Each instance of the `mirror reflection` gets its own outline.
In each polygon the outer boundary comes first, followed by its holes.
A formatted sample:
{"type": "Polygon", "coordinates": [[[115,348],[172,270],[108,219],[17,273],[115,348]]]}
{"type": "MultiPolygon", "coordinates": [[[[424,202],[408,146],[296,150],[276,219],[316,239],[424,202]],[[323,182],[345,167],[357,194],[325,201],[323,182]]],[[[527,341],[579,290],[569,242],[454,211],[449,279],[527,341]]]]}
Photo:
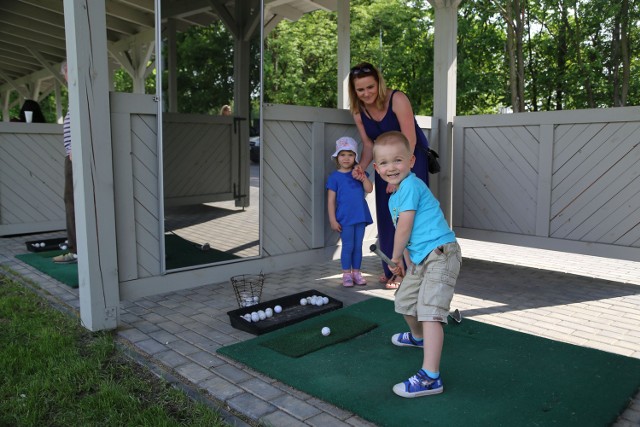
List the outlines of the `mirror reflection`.
{"type": "Polygon", "coordinates": [[[260,50],[260,19],[260,1],[251,1],[234,3],[190,11],[181,1],[162,1],[162,133],[165,251],[166,271],[236,260],[240,258],[259,256],[259,182],[260,50]]]}

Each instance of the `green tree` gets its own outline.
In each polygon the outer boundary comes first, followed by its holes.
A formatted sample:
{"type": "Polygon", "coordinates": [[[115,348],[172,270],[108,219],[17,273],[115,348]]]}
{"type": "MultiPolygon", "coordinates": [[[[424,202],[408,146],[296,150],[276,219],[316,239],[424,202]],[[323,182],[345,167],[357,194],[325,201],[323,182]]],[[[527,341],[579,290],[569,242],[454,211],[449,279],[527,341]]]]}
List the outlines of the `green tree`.
{"type": "Polygon", "coordinates": [[[337,101],[337,20],[335,14],[322,11],[318,11],[304,15],[296,22],[283,21],[270,33],[265,42],[264,81],[264,100],[269,103],[273,103],[335,108],[337,101]]]}

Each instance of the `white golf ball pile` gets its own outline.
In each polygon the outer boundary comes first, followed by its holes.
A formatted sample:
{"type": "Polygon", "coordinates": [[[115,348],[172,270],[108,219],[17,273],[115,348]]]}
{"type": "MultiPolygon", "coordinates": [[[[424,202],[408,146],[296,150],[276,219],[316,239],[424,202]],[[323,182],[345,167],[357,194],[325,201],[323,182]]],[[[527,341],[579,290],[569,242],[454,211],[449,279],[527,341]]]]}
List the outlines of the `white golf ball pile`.
{"type": "Polygon", "coordinates": [[[46,244],[45,242],[35,242],[37,243],[32,243],[31,245],[36,248],[43,248],[47,245],[46,244]]]}
{"type": "Polygon", "coordinates": [[[260,310],[245,314],[240,316],[245,320],[249,322],[257,322],[273,317],[274,313],[277,314],[282,312],[282,308],[280,305],[276,305],[273,309],[269,307],[264,310],[260,310]]]}
{"type": "Polygon", "coordinates": [[[300,305],[304,306],[308,304],[317,306],[321,306],[329,303],[329,299],[330,298],[314,295],[308,297],[300,299],[300,305]]]}
{"type": "Polygon", "coordinates": [[[259,302],[259,297],[256,295],[252,295],[250,294],[252,293],[243,291],[244,292],[240,292],[241,303],[241,307],[247,307],[258,304],[259,302]]]}

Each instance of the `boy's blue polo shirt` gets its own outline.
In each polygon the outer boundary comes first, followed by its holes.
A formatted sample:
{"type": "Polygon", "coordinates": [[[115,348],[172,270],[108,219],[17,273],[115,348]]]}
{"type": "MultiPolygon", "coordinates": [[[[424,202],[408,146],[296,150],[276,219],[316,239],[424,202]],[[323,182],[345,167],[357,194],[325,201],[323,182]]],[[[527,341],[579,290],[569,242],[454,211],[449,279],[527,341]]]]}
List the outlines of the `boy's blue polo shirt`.
{"type": "Polygon", "coordinates": [[[416,212],[413,226],[407,246],[412,263],[418,264],[424,260],[432,250],[444,244],[454,242],[455,236],[445,219],[439,203],[425,183],[412,172],[401,182],[399,187],[391,196],[389,200],[389,208],[393,222],[397,226],[398,215],[402,212],[412,210],[416,212]]]}

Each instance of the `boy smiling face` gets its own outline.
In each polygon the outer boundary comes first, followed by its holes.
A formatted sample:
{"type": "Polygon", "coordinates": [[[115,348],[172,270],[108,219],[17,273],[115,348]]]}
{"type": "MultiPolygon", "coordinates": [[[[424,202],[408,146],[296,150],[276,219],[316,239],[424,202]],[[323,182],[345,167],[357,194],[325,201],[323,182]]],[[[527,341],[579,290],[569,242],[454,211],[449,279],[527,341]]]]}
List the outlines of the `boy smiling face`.
{"type": "Polygon", "coordinates": [[[385,182],[398,186],[411,172],[411,168],[415,165],[415,156],[411,153],[409,144],[405,137],[399,132],[389,132],[380,136],[374,143],[373,153],[374,157],[374,168],[385,182]]]}

